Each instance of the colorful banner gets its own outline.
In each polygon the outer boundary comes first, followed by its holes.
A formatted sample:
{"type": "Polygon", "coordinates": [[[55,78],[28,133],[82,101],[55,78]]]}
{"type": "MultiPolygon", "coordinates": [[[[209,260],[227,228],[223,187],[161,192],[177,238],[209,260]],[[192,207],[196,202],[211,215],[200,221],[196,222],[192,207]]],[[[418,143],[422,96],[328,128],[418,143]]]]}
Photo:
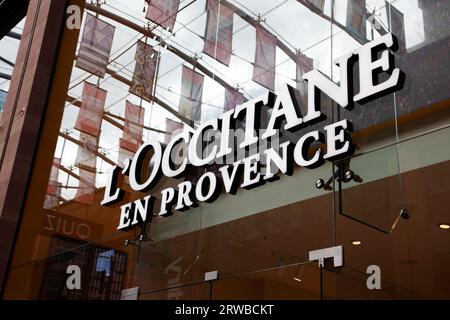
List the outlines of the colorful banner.
{"type": "Polygon", "coordinates": [[[179,7],[180,0],[147,0],[148,6],[146,18],[160,26],[164,28],[164,29],[173,30],[175,23],[179,7]]]}
{"type": "Polygon", "coordinates": [[[134,71],[132,81],[130,85],[129,92],[149,101],[151,101],[152,96],[154,79],[157,65],[158,61],[158,53],[149,45],[141,41],[138,41],[135,59],[136,62],[134,71]]]}
{"type": "Polygon", "coordinates": [[[49,195],[56,195],[58,190],[58,184],[59,170],[61,162],[61,159],[59,158],[54,157],[48,184],[46,193],[49,195]]]}
{"type": "Polygon", "coordinates": [[[367,37],[366,34],[366,0],[349,0],[347,6],[347,12],[346,25],[349,32],[351,36],[355,38],[359,42],[364,43],[367,37]]]}
{"type": "Polygon", "coordinates": [[[207,19],[207,24],[205,34],[205,39],[203,52],[220,62],[228,66],[230,62],[232,47],[233,19],[233,11],[229,8],[220,4],[218,0],[207,0],[206,5],[206,10],[208,14],[207,19]]]}
{"type": "Polygon", "coordinates": [[[58,206],[62,198],[61,197],[61,193],[62,183],[58,182],[55,185],[55,193],[51,195],[50,194],[46,194],[43,208],[46,209],[52,209],[58,206]]]}
{"type": "Polygon", "coordinates": [[[91,171],[80,168],[79,171],[79,177],[80,177],[78,189],[74,199],[74,201],[84,204],[93,204],[94,200],[95,192],[95,183],[96,173],[91,171]]]}
{"type": "Polygon", "coordinates": [[[199,122],[201,118],[201,109],[203,89],[204,76],[185,66],[183,66],[182,73],[182,82],[181,97],[179,107],[179,114],[195,122],[199,122]]]}
{"type": "Polygon", "coordinates": [[[75,166],[94,172],[96,171],[96,164],[97,158],[95,153],[97,152],[98,148],[98,138],[90,135],[80,131],[80,136],[79,140],[82,145],[79,146],[75,162],[75,166]]]}
{"type": "Polygon", "coordinates": [[[308,0],[306,1],[310,3],[319,10],[323,12],[324,10],[324,6],[325,0],[308,0]]]}
{"type": "MultiPolygon", "coordinates": [[[[119,167],[123,168],[125,159],[133,159],[135,153],[127,150],[123,148],[119,148],[118,161],[117,163],[119,167]]],[[[125,182],[128,182],[128,177],[125,177],[125,182]]]]}
{"type": "Polygon", "coordinates": [[[80,131],[96,137],[99,137],[107,92],[93,85],[86,82],[85,81],[82,96],[82,100],[80,109],[76,123],[75,128],[80,131]]]}
{"type": "Polygon", "coordinates": [[[166,126],[165,143],[167,144],[170,142],[171,138],[182,131],[184,126],[183,123],[178,122],[171,119],[166,118],[166,126]]]}
{"type": "Polygon", "coordinates": [[[105,76],[107,64],[108,64],[110,54],[115,30],[115,27],[108,23],[88,13],[86,16],[85,24],[77,59],[76,66],[77,67],[102,78],[105,76]]]}
{"type": "Polygon", "coordinates": [[[52,209],[58,205],[61,197],[61,188],[62,184],[58,181],[60,164],[62,159],[54,157],[50,175],[43,207],[46,209],[52,209]]]}
{"type": "Polygon", "coordinates": [[[303,102],[306,107],[307,105],[308,89],[307,82],[302,79],[303,75],[313,69],[313,59],[310,58],[303,54],[298,50],[295,57],[296,61],[296,86],[300,93],[303,102]]]}
{"type": "Polygon", "coordinates": [[[274,91],[275,82],[275,78],[276,48],[277,38],[259,25],[256,29],[256,44],[255,61],[253,71],[253,81],[265,87],[270,90],[274,91]]]}
{"type": "Polygon", "coordinates": [[[247,101],[247,100],[242,93],[236,90],[225,88],[224,113],[225,112],[234,109],[236,106],[241,104],[247,101]]]}
{"type": "Polygon", "coordinates": [[[398,50],[395,52],[398,54],[402,54],[406,53],[406,38],[405,33],[404,16],[402,12],[401,12],[392,5],[386,1],[385,2],[386,9],[387,14],[389,30],[397,37],[398,43],[398,50]]]}
{"type": "Polygon", "coordinates": [[[142,143],[142,139],[144,122],[145,109],[130,102],[126,100],[125,117],[123,135],[120,141],[120,147],[127,150],[135,153],[139,147],[142,143]]]}

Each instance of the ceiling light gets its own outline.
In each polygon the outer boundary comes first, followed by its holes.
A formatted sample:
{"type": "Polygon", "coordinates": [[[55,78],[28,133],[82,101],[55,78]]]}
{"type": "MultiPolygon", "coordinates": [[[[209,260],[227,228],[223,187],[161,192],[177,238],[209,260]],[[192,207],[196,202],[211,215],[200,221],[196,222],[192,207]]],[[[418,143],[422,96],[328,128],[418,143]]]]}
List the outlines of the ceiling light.
{"type": "Polygon", "coordinates": [[[302,282],[302,280],[298,278],[294,277],[293,279],[298,282],[302,282]]]}
{"type": "Polygon", "coordinates": [[[358,246],[362,244],[362,241],[358,240],[353,240],[352,243],[353,245],[358,246]]]}
{"type": "Polygon", "coordinates": [[[447,230],[448,229],[450,229],[450,225],[448,224],[439,224],[439,228],[447,230]]]}

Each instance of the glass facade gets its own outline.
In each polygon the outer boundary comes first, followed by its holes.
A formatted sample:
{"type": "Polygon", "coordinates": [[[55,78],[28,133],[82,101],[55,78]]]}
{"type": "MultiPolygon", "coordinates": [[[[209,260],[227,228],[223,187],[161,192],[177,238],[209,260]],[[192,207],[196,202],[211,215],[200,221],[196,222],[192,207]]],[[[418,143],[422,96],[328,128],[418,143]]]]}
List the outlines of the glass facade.
{"type": "MultiPolygon", "coordinates": [[[[84,4],[82,30],[64,28],[56,64],[61,65],[63,58],[74,56],[73,64],[55,72],[51,95],[66,96],[65,101],[49,100],[38,151],[4,293],[5,298],[38,299],[120,299],[124,289],[139,287],[138,299],[379,299],[450,298],[450,180],[449,35],[448,26],[449,2],[444,0],[288,1],[180,1],[173,27],[144,18],[153,6],[145,5],[146,13],[141,12],[144,1],[129,3],[111,1],[101,6],[84,4]],[[302,112],[306,110],[306,86],[300,76],[314,68],[337,84],[342,83],[341,70],[334,62],[337,58],[387,34],[393,32],[399,44],[394,53],[395,64],[404,74],[403,86],[394,92],[343,108],[323,93],[320,98],[321,111],[327,119],[286,135],[294,143],[305,133],[344,119],[353,122],[354,155],[312,169],[296,166],[291,176],[281,175],[279,179],[250,190],[240,189],[233,195],[222,192],[216,201],[165,216],[154,215],[150,222],[125,231],[118,230],[121,204],[150,195],[160,199],[162,190],[185,181],[195,181],[202,172],[194,172],[183,178],[164,178],[148,192],[133,192],[127,179],[120,182],[126,193],[125,201],[113,207],[101,206],[110,169],[132,156],[143,142],[154,138],[165,145],[179,128],[197,127],[229,110],[227,95],[230,91],[248,101],[272,90],[277,94],[286,83],[297,88],[302,95],[302,112]],[[336,267],[327,259],[323,266],[309,259],[309,251],[340,245],[344,247],[344,266],[336,267]],[[74,265],[81,269],[81,290],[69,290],[66,284],[68,267],[74,265]],[[373,270],[380,275],[380,286],[371,288],[373,270]],[[218,279],[205,282],[205,272],[218,271],[218,279]],[[71,73],[69,82],[58,82],[58,73],[71,73]],[[89,98],[100,106],[100,111],[86,108],[89,98]],[[323,178],[326,188],[317,188],[316,181],[323,178]],[[91,42],[100,37],[103,42],[100,48],[91,42]],[[258,38],[264,32],[270,34],[269,41],[258,38]],[[204,44],[214,34],[212,48],[204,44]],[[93,18],[102,20],[93,25],[86,22],[93,18]],[[352,180],[344,177],[348,171],[353,173],[352,180]],[[259,54],[263,55],[264,65],[259,65],[259,54]],[[193,78],[186,78],[186,67],[193,78]],[[108,39],[112,40],[109,54],[108,39]]],[[[351,99],[359,90],[359,68],[357,60],[349,69],[351,99]]],[[[387,74],[380,71],[377,81],[386,81],[387,74]]]]}

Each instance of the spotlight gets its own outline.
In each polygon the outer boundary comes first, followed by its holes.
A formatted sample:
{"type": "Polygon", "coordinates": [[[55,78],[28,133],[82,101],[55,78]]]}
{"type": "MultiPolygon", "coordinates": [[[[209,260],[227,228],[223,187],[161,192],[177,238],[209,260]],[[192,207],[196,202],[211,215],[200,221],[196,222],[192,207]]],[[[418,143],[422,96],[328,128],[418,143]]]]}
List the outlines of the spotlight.
{"type": "Polygon", "coordinates": [[[450,225],[448,224],[447,224],[441,223],[443,224],[439,224],[439,228],[446,230],[450,229],[450,225]]]}
{"type": "Polygon", "coordinates": [[[410,218],[410,216],[407,210],[408,209],[401,209],[400,215],[401,217],[402,218],[406,220],[410,218]]]}
{"type": "Polygon", "coordinates": [[[298,282],[302,282],[302,280],[296,277],[295,277],[292,279],[298,282]]]}
{"type": "Polygon", "coordinates": [[[323,179],[320,179],[316,180],[315,184],[316,188],[320,189],[323,188],[325,183],[323,179]]]}
{"type": "Polygon", "coordinates": [[[354,176],[354,172],[351,170],[347,170],[346,172],[345,170],[344,177],[346,181],[347,182],[353,180],[354,176]]]}
{"type": "Polygon", "coordinates": [[[351,245],[358,246],[362,244],[362,241],[358,240],[353,240],[352,243],[353,244],[351,245]]]}

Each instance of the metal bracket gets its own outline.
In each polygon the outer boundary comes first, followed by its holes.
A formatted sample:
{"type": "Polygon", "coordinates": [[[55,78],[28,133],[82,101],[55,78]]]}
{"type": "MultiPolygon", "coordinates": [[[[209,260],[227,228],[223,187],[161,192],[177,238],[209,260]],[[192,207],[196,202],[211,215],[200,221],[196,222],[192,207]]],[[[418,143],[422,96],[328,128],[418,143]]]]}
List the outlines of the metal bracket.
{"type": "Polygon", "coordinates": [[[218,271],[209,271],[211,272],[206,272],[205,275],[204,281],[212,281],[218,279],[218,271]]]}
{"type": "Polygon", "coordinates": [[[318,260],[319,261],[319,265],[320,267],[324,267],[324,260],[329,258],[333,258],[333,263],[334,267],[342,267],[343,265],[343,246],[341,245],[339,246],[332,247],[310,251],[309,254],[309,261],[314,261],[318,260]]]}
{"type": "Polygon", "coordinates": [[[315,185],[317,189],[323,189],[327,191],[331,191],[333,189],[332,186],[333,181],[343,182],[346,183],[352,181],[359,183],[363,183],[363,179],[358,175],[353,172],[350,168],[350,159],[341,162],[336,165],[338,169],[334,173],[326,182],[322,179],[316,180],[315,185]]]}

